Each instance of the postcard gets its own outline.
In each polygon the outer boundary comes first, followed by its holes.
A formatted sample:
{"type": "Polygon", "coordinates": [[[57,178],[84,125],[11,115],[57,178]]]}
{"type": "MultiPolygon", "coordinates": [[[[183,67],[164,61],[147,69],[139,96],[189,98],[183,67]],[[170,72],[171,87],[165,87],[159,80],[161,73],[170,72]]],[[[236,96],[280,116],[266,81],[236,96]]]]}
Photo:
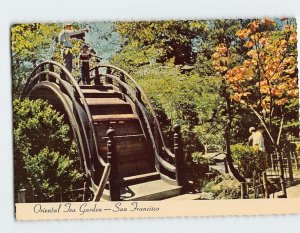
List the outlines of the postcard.
{"type": "Polygon", "coordinates": [[[17,220],[40,220],[63,219],[160,217],[193,216],[300,214],[300,161],[297,23],[295,18],[262,18],[258,19],[233,19],[91,22],[31,23],[12,24],[11,30],[14,160],[14,196],[17,220]]]}

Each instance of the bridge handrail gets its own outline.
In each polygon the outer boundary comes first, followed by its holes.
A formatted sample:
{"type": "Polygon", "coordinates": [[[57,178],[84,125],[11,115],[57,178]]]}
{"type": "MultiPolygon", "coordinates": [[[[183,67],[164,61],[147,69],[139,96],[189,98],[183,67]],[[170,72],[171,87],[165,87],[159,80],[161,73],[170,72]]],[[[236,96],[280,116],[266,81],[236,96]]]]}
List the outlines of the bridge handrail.
{"type": "MultiPolygon", "coordinates": [[[[97,142],[96,135],[93,123],[93,120],[90,113],[88,105],[80,88],[77,82],[70,72],[62,65],[59,63],[54,61],[48,60],[50,61],[45,61],[38,64],[32,72],[27,80],[28,85],[30,80],[29,80],[37,69],[43,65],[50,64],[56,65],[57,66],[68,76],[70,80],[70,84],[72,84],[81,99],[82,102],[85,110],[87,114],[89,122],[89,124],[92,130],[93,138],[95,144],[97,155],[97,156],[99,159],[99,161],[103,166],[107,164],[100,155],[99,152],[97,145],[97,142]]],[[[26,90],[27,87],[27,83],[26,85],[24,90],[26,90]]]]}
{"type": "MultiPolygon", "coordinates": [[[[57,73],[48,71],[43,71],[37,74],[32,77],[31,78],[31,82],[29,83],[36,81],[34,80],[39,79],[40,75],[51,75],[51,76],[56,78],[61,84],[65,89],[66,87],[66,85],[62,82],[61,82],[62,80],[57,73]]],[[[86,163],[83,165],[85,166],[85,170],[88,171],[89,175],[91,175],[90,172],[91,174],[90,168],[87,167],[86,163]]],[[[85,135],[84,135],[85,137],[87,136],[85,135]]],[[[85,131],[84,133],[86,134],[85,131]]]]}
{"type": "Polygon", "coordinates": [[[174,166],[162,158],[159,154],[157,150],[157,149],[154,136],[152,132],[150,123],[145,112],[142,107],[143,105],[138,99],[135,95],[135,93],[130,86],[126,83],[120,80],[117,76],[109,74],[105,74],[101,76],[104,76],[110,78],[114,80],[124,88],[127,90],[128,94],[130,94],[133,101],[137,104],[143,115],[144,120],[145,120],[150,137],[150,138],[152,142],[154,151],[155,151],[155,155],[161,165],[166,169],[171,172],[175,173],[177,171],[176,170],[175,166],[174,166]]]}
{"type": "Polygon", "coordinates": [[[158,130],[162,144],[163,147],[162,148],[170,157],[174,158],[175,156],[166,146],[161,128],[155,112],[153,107],[150,101],[142,88],[132,77],[130,77],[132,76],[122,69],[113,65],[107,64],[99,64],[91,69],[90,68],[90,72],[97,69],[102,68],[100,67],[107,68],[111,68],[118,71],[122,73],[134,84],[136,89],[140,92],[150,110],[152,116],[153,116],[155,124],[158,130]]]}
{"type": "MultiPolygon", "coordinates": [[[[35,75],[39,68],[43,66],[51,64],[57,66],[59,69],[65,73],[69,80],[63,80],[70,83],[79,96],[82,102],[83,106],[88,118],[90,129],[91,129],[94,146],[96,153],[96,157],[101,165],[104,167],[103,172],[98,188],[98,195],[100,195],[101,196],[104,189],[104,185],[106,184],[108,175],[110,171],[110,164],[105,162],[101,156],[100,155],[97,145],[97,139],[95,131],[94,126],[93,120],[86,101],[82,92],[78,84],[75,79],[69,71],[62,65],[57,62],[49,60],[48,60],[38,64],[33,70],[29,76],[25,85],[23,93],[27,93],[31,80],[35,75]]],[[[94,182],[93,178],[91,182],[94,182]]]]}

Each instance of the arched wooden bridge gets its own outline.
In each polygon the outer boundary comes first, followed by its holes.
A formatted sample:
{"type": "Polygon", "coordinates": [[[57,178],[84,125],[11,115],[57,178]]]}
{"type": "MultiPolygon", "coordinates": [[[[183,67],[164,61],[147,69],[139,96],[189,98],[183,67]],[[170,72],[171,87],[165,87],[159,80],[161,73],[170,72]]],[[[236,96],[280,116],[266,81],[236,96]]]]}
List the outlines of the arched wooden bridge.
{"type": "Polygon", "coordinates": [[[156,200],[169,198],[181,194],[185,185],[184,174],[184,162],[181,144],[180,126],[174,127],[174,147],[171,152],[166,146],[160,126],[154,110],[144,91],[130,75],[121,69],[111,65],[98,65],[90,70],[91,77],[89,85],[79,85],[71,74],[65,67],[54,61],[47,61],[38,65],[28,78],[24,91],[23,96],[33,99],[41,98],[46,100],[58,110],[63,113],[71,128],[77,145],[82,167],[89,181],[89,187],[93,194],[93,200],[98,202],[101,198],[114,201],[121,200],[156,200]]]}

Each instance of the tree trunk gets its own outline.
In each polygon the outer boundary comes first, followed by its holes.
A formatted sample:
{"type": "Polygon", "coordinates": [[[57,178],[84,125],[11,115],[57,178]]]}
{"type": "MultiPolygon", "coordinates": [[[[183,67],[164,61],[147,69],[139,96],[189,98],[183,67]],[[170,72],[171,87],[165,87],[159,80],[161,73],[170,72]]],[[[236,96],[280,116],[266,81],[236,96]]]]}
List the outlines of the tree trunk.
{"type": "Polygon", "coordinates": [[[233,176],[240,182],[246,182],[246,180],[238,171],[234,166],[233,161],[231,154],[230,144],[231,144],[230,134],[230,130],[231,126],[229,125],[228,124],[225,130],[225,134],[226,152],[226,159],[231,172],[232,172],[233,176]]]}
{"type": "Polygon", "coordinates": [[[233,161],[231,154],[231,147],[230,149],[231,143],[231,128],[233,116],[233,111],[232,107],[229,93],[227,91],[226,84],[224,80],[222,81],[221,96],[223,96],[226,102],[227,119],[224,136],[225,140],[226,148],[226,159],[230,170],[235,178],[240,182],[246,182],[246,180],[238,171],[234,166],[233,161]]]}

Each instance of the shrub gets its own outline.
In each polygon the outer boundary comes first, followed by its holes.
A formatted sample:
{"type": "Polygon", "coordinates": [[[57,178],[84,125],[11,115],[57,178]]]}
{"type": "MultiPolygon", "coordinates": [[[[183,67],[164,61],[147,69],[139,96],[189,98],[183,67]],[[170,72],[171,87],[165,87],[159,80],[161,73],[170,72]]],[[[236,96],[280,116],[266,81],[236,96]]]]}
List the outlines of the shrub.
{"type": "Polygon", "coordinates": [[[191,158],[187,158],[186,161],[187,173],[186,175],[188,180],[193,181],[195,190],[196,189],[201,188],[210,179],[216,175],[212,170],[211,172],[209,165],[213,163],[208,159],[204,157],[203,157],[202,153],[196,152],[194,153],[193,153],[191,158]]]}
{"type": "Polygon", "coordinates": [[[256,150],[253,147],[241,144],[236,144],[231,147],[232,156],[234,161],[234,163],[238,166],[238,170],[242,173],[242,175],[248,178],[251,178],[254,171],[257,173],[260,173],[266,169],[267,161],[266,154],[256,150]]]}
{"type": "Polygon", "coordinates": [[[20,188],[44,190],[45,195],[49,198],[60,189],[68,190],[81,181],[82,174],[79,167],[78,158],[75,144],[72,138],[69,126],[64,123],[62,116],[45,101],[41,100],[37,100],[33,101],[28,99],[22,100],[16,98],[13,102],[13,125],[14,149],[15,195],[20,188]]]}
{"type": "Polygon", "coordinates": [[[215,199],[236,199],[240,198],[241,193],[240,190],[240,183],[233,177],[227,174],[223,174],[218,176],[212,181],[206,184],[202,191],[212,193],[215,199]]]}
{"type": "Polygon", "coordinates": [[[24,166],[27,176],[26,184],[31,186],[31,189],[33,186],[35,190],[39,190],[44,200],[49,200],[53,198],[57,194],[61,193],[65,193],[73,189],[77,185],[73,185],[82,179],[82,174],[76,169],[74,169],[74,165],[75,161],[68,156],[62,155],[58,152],[50,151],[48,146],[40,151],[37,155],[28,155],[23,158],[24,162],[24,166]]]}

